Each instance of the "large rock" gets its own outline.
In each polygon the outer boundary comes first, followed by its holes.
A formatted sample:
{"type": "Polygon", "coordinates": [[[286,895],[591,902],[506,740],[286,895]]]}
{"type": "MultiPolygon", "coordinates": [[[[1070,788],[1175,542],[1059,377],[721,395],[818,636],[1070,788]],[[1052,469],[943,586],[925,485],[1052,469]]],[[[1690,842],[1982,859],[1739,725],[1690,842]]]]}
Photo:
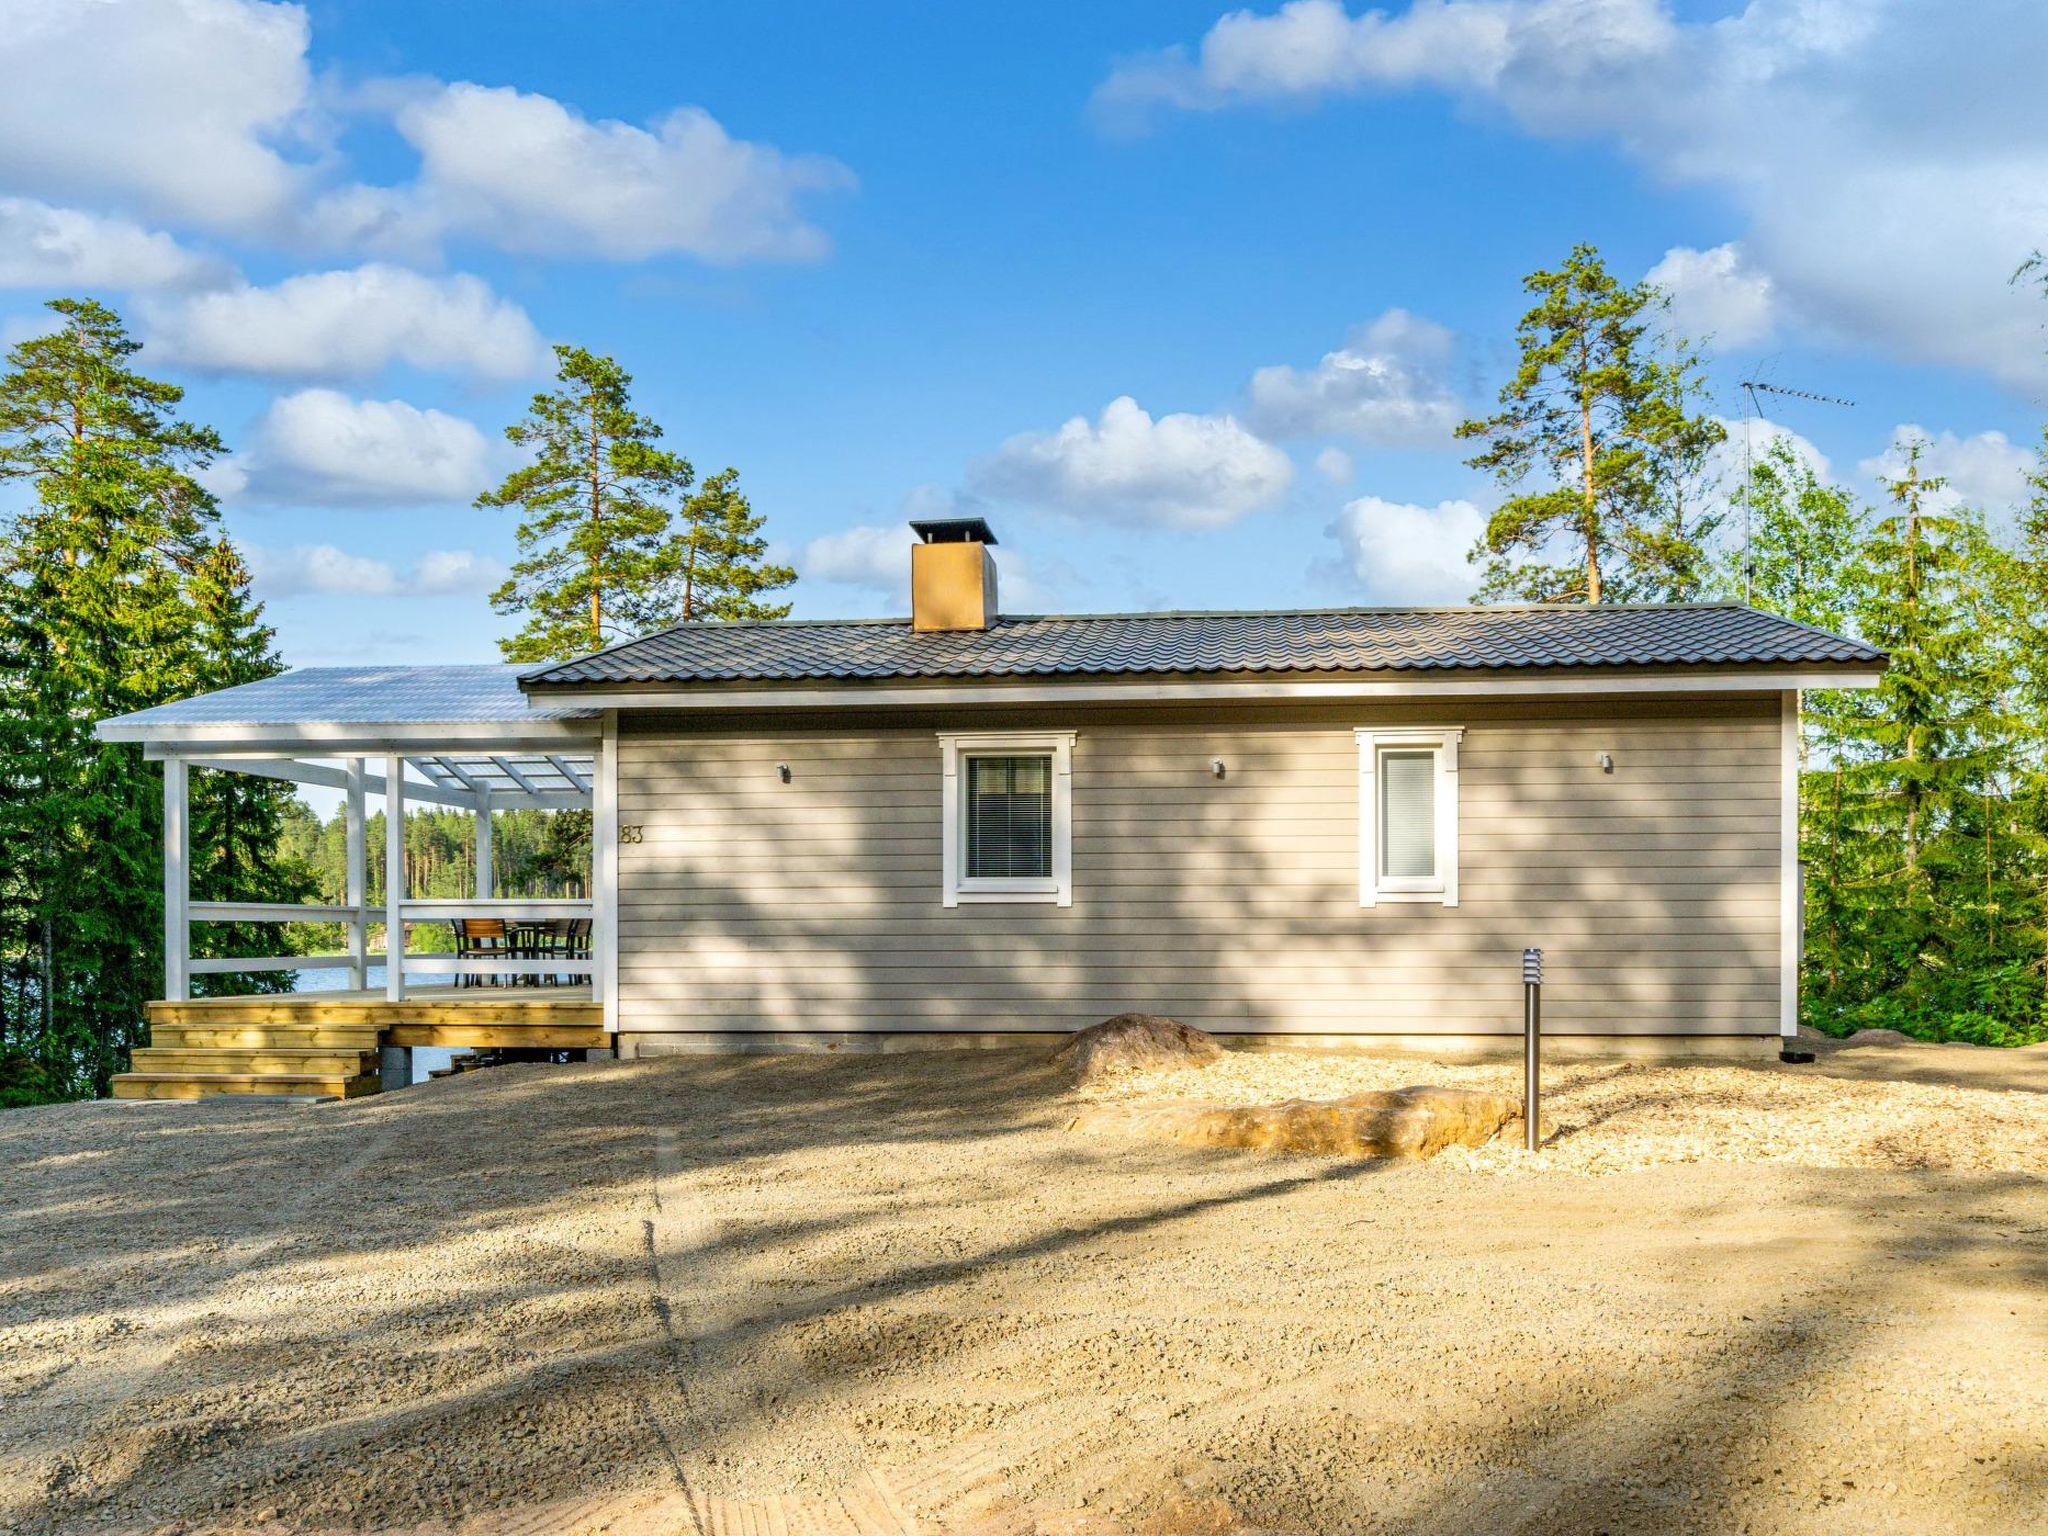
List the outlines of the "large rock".
{"type": "Polygon", "coordinates": [[[1071,1035],[1052,1055],[1053,1063],[1067,1072],[1075,1084],[1082,1086],[1121,1072],[1160,1072],[1207,1067],[1223,1055],[1223,1047],[1209,1034],[1165,1017],[1140,1013],[1124,1013],[1071,1035]]]}
{"type": "Polygon", "coordinates": [[[1365,1158],[1426,1158],[1451,1146],[1478,1147],[1493,1139],[1505,1126],[1522,1120],[1520,1099],[1507,1094],[1417,1085],[1392,1092],[1368,1092],[1333,1100],[1289,1100],[1269,1105],[1237,1106],[1200,1103],[1106,1107],[1083,1116],[1078,1125],[1141,1134],[1186,1145],[1274,1150],[1365,1158]]]}

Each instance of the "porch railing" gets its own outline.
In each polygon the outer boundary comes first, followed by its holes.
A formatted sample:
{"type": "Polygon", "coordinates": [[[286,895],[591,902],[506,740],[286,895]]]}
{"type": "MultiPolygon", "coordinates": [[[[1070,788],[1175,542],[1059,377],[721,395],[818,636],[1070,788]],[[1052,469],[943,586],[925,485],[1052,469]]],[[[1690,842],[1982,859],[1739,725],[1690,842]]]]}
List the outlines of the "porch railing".
{"type": "MultiPolygon", "coordinates": [[[[436,977],[487,976],[497,977],[550,976],[592,977],[594,960],[547,956],[537,958],[463,957],[453,953],[401,949],[395,986],[392,979],[387,908],[379,906],[197,901],[187,903],[182,968],[186,975],[223,974],[353,968],[352,986],[365,991],[369,965],[387,966],[387,998],[403,998],[407,974],[436,977]],[[189,924],[204,923],[343,923],[349,936],[349,952],[247,957],[191,957],[189,924]],[[386,924],[385,948],[371,951],[367,933],[372,924],[386,924]]],[[[595,904],[591,899],[563,898],[510,899],[424,898],[403,901],[401,925],[408,938],[415,924],[462,918],[501,919],[509,925],[565,919],[595,920],[595,904]]]]}

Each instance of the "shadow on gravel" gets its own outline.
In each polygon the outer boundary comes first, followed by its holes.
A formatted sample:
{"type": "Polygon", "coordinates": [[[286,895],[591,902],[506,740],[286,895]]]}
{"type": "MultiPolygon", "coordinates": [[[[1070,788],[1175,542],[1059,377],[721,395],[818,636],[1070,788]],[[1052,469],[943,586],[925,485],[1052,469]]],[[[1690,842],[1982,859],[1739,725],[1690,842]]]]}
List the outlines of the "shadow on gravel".
{"type": "MultiPolygon", "coordinates": [[[[609,1479],[641,1488],[662,1479],[651,1382],[729,1404],[722,1443],[765,1443],[801,1409],[866,1402],[911,1362],[969,1403],[1033,1359],[1031,1316],[1068,1310],[1087,1350],[1131,1358],[1131,1400],[1091,1402],[1067,1374],[1013,1411],[1044,1415],[1046,1486],[1120,1503],[1207,1498],[1275,1528],[1463,1532],[1769,1528],[1786,1506],[1861,1518],[1871,1489],[1824,1485],[1804,1449],[1833,1382],[1919,1308],[1932,1316],[2048,1292],[2048,1236],[2038,1179],[1720,1171],[1698,1184],[1667,1170],[1643,1181],[1479,1179],[1432,1170],[1089,1142],[1061,1135],[1071,1111],[1035,1053],[965,1057],[731,1058],[492,1070],[345,1106],[109,1106],[0,1123],[0,1328],[135,1368],[106,1400],[64,1401],[73,1369],[9,1381],[7,1518],[37,1534],[106,1519],[246,1519],[275,1508],[285,1528],[371,1526],[522,1505],[609,1479]],[[665,1340],[639,1222],[651,1190],[653,1132],[674,1128],[689,1175],[710,1192],[779,1180],[788,1200],[715,1228],[694,1257],[745,1302],[715,1327],[696,1328],[682,1297],[681,1352],[665,1340]],[[1609,1310],[1619,1332],[1575,1362],[1529,1305],[1547,1283],[1574,1330],[1609,1310]],[[1627,1223],[1655,1225],[1636,1257],[1590,1275],[1566,1262],[1627,1223]],[[1269,1283],[1296,1311],[1232,1341],[1233,1318],[1269,1283]],[[1416,1328],[1441,1315],[1461,1327],[1434,1347],[1376,1327],[1381,1302],[1416,1328]],[[1270,1382],[1255,1339],[1271,1335],[1308,1387],[1270,1382]],[[1161,1413],[1180,1427],[1165,1454],[1124,1430],[1161,1413]],[[1209,1248],[1235,1264],[1176,1301],[1209,1248]],[[806,1190],[811,1167],[845,1168],[855,1187],[806,1190]],[[1487,1276],[1512,1272],[1537,1286],[1489,1296],[1487,1276]],[[1085,1182],[1099,1198],[1077,1219],[1064,1192],[1085,1182]],[[811,1268],[779,1281],[781,1258],[802,1251],[811,1268]],[[1145,1348],[1169,1352],[1163,1374],[1143,1375],[1145,1348]],[[1744,1225],[1742,1189],[1771,1219],[1744,1225]]],[[[1964,1531],[1976,1506],[2019,1512],[2040,1459],[1907,1473],[1952,1491],[1964,1531]]],[[[1871,1424],[1878,1455],[1912,1426],[1871,1424]]]]}

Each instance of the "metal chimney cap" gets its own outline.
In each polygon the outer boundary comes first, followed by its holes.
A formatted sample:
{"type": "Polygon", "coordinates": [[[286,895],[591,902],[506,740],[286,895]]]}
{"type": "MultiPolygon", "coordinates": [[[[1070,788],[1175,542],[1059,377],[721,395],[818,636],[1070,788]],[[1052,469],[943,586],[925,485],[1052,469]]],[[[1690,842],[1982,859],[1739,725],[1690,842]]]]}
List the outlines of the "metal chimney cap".
{"type": "Polygon", "coordinates": [[[977,517],[912,520],[909,525],[923,543],[949,543],[962,542],[995,545],[998,541],[984,518],[977,517]]]}

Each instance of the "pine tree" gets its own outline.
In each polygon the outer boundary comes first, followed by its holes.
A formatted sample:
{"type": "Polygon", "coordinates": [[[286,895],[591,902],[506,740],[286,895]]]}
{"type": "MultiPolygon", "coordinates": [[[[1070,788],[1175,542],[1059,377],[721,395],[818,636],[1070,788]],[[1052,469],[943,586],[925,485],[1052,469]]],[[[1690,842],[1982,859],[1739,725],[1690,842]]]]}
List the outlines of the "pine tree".
{"type": "Polygon", "coordinates": [[[680,529],[668,551],[668,601],[660,617],[665,622],[768,620],[787,617],[792,604],[763,602],[762,595],[789,587],[797,577],[792,567],[766,562],[767,540],[760,534],[766,519],[753,513],[747,497],[737,489],[737,470],[730,467],[706,480],[682,505],[680,529]]]}
{"type": "Polygon", "coordinates": [[[509,441],[534,451],[534,459],[477,499],[479,508],[519,507],[524,515],[517,531],[521,557],[490,601],[500,614],[525,616],[522,628],[499,646],[509,661],[532,662],[566,659],[651,628],[650,617],[658,604],[672,501],[689,488],[695,476],[687,460],[657,446],[662,429],[631,406],[631,377],[614,361],[575,347],[556,346],[558,390],[534,395],[526,418],[505,430],[509,441]]]}
{"type": "Polygon", "coordinates": [[[113,312],[92,301],[64,299],[51,303],[60,329],[13,347],[0,383],[0,479],[25,484],[33,494],[0,546],[0,842],[8,859],[0,942],[9,983],[0,992],[15,1011],[4,1023],[10,1053],[27,1048],[52,1092],[101,1092],[140,1032],[143,1002],[155,994],[161,975],[161,778],[132,747],[101,746],[90,734],[95,719],[153,705],[183,694],[191,674],[189,580],[207,554],[218,513],[194,474],[222,449],[214,433],[174,417],[183,391],[133,372],[127,361],[137,349],[113,312]]]}
{"type": "Polygon", "coordinates": [[[1500,412],[1460,424],[1457,436],[1485,445],[1469,462],[1512,490],[1536,474],[1546,483],[1511,495],[1496,509],[1473,556],[1487,561],[1478,598],[1597,602],[1619,599],[1673,599],[1692,595],[1702,578],[1710,520],[1686,515],[1708,455],[1726,434],[1717,422],[1692,410],[1703,388],[1692,348],[1653,331],[1665,300],[1649,284],[1624,285],[1610,275],[1596,249],[1580,244],[1557,270],[1532,273],[1523,284],[1538,300],[1518,324],[1521,363],[1500,394],[1500,412]]]}

